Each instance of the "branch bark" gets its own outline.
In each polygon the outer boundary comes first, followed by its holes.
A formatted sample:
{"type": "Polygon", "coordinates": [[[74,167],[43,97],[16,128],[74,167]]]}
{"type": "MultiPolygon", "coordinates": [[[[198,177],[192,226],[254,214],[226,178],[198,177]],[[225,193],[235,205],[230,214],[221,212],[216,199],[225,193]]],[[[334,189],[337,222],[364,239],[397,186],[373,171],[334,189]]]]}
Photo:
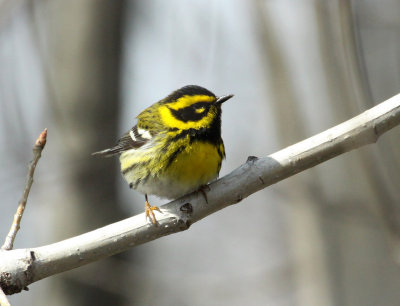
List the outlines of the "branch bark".
{"type": "Polygon", "coordinates": [[[11,305],[8,300],[6,296],[0,287],[0,305],[3,306],[11,306],[11,305]]]}
{"type": "Polygon", "coordinates": [[[400,124],[400,93],[390,99],[347,121],[310,138],[263,158],[249,157],[247,162],[224,177],[210,184],[210,188],[207,192],[208,205],[201,193],[193,193],[171,202],[160,207],[163,213],[157,213],[158,227],[146,222],[145,215],[141,214],[84,234],[59,242],[45,246],[34,248],[20,249],[0,252],[0,285],[6,294],[12,294],[20,291],[28,285],[43,278],[72,269],[167,235],[188,229],[190,225],[221,209],[238,202],[252,194],[297,173],[312,167],[334,157],[362,146],[376,142],[380,135],[400,124]]]}

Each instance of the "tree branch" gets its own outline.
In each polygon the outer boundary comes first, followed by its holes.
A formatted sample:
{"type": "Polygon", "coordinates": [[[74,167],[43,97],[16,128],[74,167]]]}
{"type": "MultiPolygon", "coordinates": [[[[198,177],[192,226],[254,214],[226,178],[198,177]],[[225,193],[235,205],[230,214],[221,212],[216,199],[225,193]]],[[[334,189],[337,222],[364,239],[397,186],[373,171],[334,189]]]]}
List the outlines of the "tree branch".
{"type": "Polygon", "coordinates": [[[157,213],[158,227],[146,222],[144,214],[138,215],[81,235],[49,245],[35,248],[14,250],[6,252],[0,252],[0,284],[7,295],[18,292],[29,284],[54,274],[69,270],[112,255],[133,247],[173,233],[188,229],[190,225],[219,210],[236,203],[257,191],[339,155],[367,144],[374,143],[383,133],[400,124],[400,94],[339,125],[264,158],[249,157],[247,162],[224,177],[210,184],[210,188],[207,192],[208,205],[201,193],[196,192],[161,206],[162,214],[157,213]]]}
{"type": "Polygon", "coordinates": [[[0,305],[3,306],[11,306],[11,305],[8,300],[6,296],[0,287],[0,305]]]}

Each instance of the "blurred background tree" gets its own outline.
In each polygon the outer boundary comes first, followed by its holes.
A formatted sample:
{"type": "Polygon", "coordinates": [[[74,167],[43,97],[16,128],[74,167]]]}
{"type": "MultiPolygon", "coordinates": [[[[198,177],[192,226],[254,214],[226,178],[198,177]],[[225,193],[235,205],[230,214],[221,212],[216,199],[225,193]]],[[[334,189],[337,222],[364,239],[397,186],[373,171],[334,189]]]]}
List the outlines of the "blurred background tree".
{"type": "MultiPolygon", "coordinates": [[[[177,88],[189,84],[201,85],[220,95],[233,93],[236,97],[224,106],[223,133],[228,156],[220,175],[225,174],[245,161],[248,155],[265,156],[350,118],[400,91],[400,4],[397,0],[367,1],[209,0],[89,1],[1,0],[0,5],[0,160],[0,194],[2,199],[0,219],[0,237],[5,237],[22,190],[33,141],[45,126],[49,129],[48,143],[38,167],[36,178],[15,248],[47,244],[82,233],[142,211],[143,197],[129,189],[119,173],[117,159],[94,159],[90,153],[113,144],[119,135],[131,127],[138,112],[177,88]]],[[[10,297],[11,303],[17,305],[316,305],[397,305],[400,299],[399,236],[400,130],[396,128],[380,139],[378,144],[344,155],[253,195],[238,205],[203,220],[186,232],[164,238],[103,261],[32,284],[29,291],[10,297]]],[[[153,198],[153,204],[166,202],[153,198]]]]}

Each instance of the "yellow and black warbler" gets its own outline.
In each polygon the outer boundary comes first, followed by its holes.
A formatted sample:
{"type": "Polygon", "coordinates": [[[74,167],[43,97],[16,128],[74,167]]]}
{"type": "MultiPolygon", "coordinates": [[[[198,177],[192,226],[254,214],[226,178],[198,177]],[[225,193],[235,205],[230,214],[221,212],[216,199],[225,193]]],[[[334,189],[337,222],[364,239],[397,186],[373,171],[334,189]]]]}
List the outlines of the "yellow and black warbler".
{"type": "Polygon", "coordinates": [[[93,153],[94,155],[109,156],[120,154],[121,172],[131,188],[145,194],[145,205],[146,215],[156,225],[156,220],[153,210],[159,210],[156,206],[151,207],[147,199],[148,194],[170,199],[179,197],[196,190],[218,177],[222,161],[225,157],[224,145],[221,136],[221,104],[234,96],[228,95],[217,97],[208,90],[202,87],[194,85],[189,85],[172,92],[169,96],[145,109],[137,117],[137,124],[120,138],[116,145],[108,149],[93,153]]]}

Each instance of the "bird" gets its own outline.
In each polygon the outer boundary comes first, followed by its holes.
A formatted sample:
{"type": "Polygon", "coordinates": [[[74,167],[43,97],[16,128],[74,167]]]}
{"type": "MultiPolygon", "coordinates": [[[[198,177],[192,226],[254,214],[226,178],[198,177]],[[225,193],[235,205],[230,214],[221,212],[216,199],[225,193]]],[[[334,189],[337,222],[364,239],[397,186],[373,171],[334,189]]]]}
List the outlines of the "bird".
{"type": "Polygon", "coordinates": [[[166,97],[143,110],[136,118],[136,124],[119,139],[114,146],[91,154],[106,157],[119,155],[122,175],[128,183],[129,187],[145,195],[145,209],[146,219],[149,218],[153,224],[158,225],[154,212],[161,210],[156,206],[151,206],[148,200],[148,195],[154,195],[162,198],[175,199],[199,189],[205,194],[202,188],[218,177],[222,162],[225,158],[225,149],[221,134],[221,124],[222,104],[234,96],[231,94],[218,97],[206,88],[196,85],[188,85],[174,91],[166,97]]]}

